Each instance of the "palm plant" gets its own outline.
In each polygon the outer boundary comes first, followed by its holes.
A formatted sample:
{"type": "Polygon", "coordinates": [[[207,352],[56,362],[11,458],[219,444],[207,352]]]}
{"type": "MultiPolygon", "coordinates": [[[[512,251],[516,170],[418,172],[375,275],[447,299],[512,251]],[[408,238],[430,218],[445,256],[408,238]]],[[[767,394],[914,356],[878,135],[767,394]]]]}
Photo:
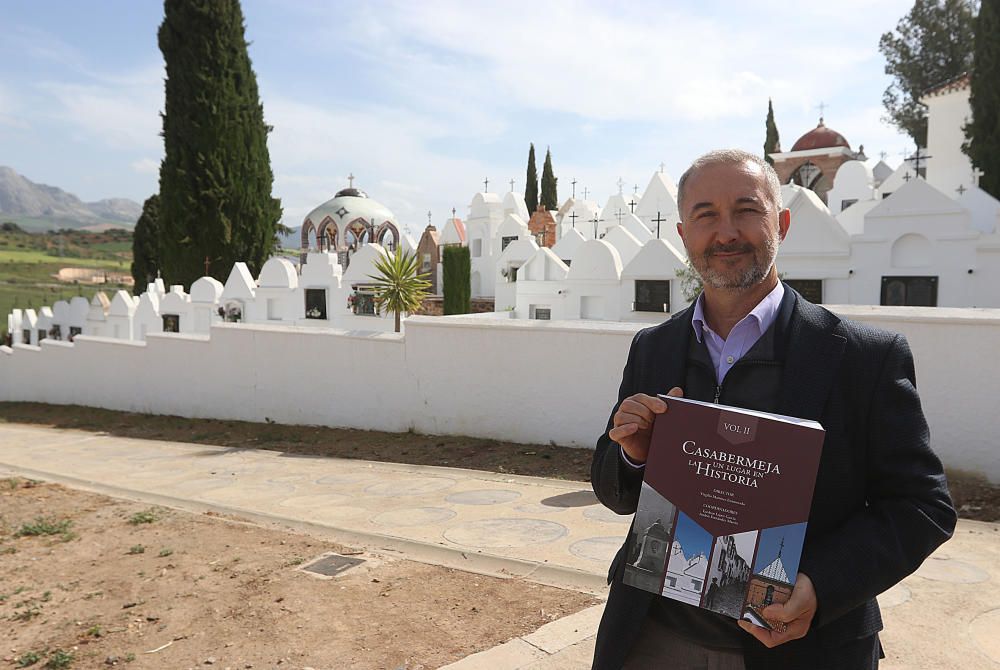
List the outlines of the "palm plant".
{"type": "Polygon", "coordinates": [[[398,246],[392,254],[383,255],[375,261],[374,266],[379,275],[367,275],[374,280],[375,302],[380,308],[384,307],[395,314],[395,332],[400,332],[401,312],[412,312],[419,308],[431,285],[426,279],[428,274],[418,274],[418,263],[416,254],[404,251],[398,246]]]}

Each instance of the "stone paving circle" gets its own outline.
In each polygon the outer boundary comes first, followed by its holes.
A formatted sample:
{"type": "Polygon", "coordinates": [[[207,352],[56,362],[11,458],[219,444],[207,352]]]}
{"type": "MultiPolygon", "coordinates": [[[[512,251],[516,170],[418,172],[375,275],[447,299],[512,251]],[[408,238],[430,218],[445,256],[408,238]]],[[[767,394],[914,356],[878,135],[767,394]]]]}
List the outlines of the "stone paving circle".
{"type": "Polygon", "coordinates": [[[491,489],[477,490],[467,491],[451,494],[446,497],[446,501],[451,503],[467,505],[492,505],[505,503],[514,501],[521,497],[521,493],[516,491],[491,489]]]}
{"type": "Polygon", "coordinates": [[[520,547],[554,541],[566,535],[568,531],[566,527],[555,522],[537,519],[518,519],[503,518],[474,521],[458,525],[447,530],[443,534],[444,538],[458,545],[480,548],[505,548],[520,547]]]}

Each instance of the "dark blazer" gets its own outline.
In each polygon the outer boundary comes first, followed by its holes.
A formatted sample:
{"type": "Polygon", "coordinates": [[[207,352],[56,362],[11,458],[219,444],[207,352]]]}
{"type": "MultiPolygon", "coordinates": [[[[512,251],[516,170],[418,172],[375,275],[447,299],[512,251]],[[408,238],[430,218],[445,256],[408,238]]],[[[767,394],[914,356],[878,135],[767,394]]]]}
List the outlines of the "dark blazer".
{"type": "MultiPolygon", "coordinates": [[[[905,337],[842,319],[807,301],[787,285],[775,326],[776,355],[785,360],[779,413],[819,421],[827,431],[799,570],[813,580],[819,607],[807,636],[769,650],[747,633],[743,651],[747,670],[760,668],[812,670],[821,667],[852,669],[859,640],[872,637],[883,627],[875,597],[918,568],[922,561],[952,534],[956,519],[940,461],[929,447],[929,433],[916,390],[912,356],[905,337]]],[[[631,345],[613,417],[623,399],[637,393],[654,395],[684,384],[693,306],[664,323],[638,332],[631,345]]],[[[611,589],[597,638],[594,665],[595,670],[618,670],[635,640],[654,594],[622,584],[624,544],[613,561],[609,575],[611,589]]],[[[620,514],[635,513],[643,474],[621,461],[619,446],[605,435],[598,440],[592,466],[592,485],[601,503],[620,514]]]]}

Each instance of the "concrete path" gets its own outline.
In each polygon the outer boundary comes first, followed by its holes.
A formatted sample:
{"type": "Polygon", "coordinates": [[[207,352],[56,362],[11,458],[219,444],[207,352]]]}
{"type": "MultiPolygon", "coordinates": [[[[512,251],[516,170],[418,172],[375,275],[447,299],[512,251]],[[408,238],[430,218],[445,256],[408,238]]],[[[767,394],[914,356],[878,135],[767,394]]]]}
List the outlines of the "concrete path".
{"type": "MultiPolygon", "coordinates": [[[[505,577],[513,577],[603,595],[608,564],[627,532],[630,517],[620,517],[601,507],[586,484],[458,469],[368,462],[115,437],[107,435],[8,424],[0,426],[0,471],[56,481],[78,488],[195,511],[215,510],[300,529],[375,551],[395,552],[410,559],[505,577]]],[[[917,573],[881,597],[887,627],[882,637],[889,657],[882,667],[894,670],[913,668],[1000,668],[1000,525],[962,521],[955,539],[940,549],[917,573]]],[[[552,623],[535,632],[447,667],[453,670],[497,669],[554,670],[588,667],[600,606],[552,623]]]]}

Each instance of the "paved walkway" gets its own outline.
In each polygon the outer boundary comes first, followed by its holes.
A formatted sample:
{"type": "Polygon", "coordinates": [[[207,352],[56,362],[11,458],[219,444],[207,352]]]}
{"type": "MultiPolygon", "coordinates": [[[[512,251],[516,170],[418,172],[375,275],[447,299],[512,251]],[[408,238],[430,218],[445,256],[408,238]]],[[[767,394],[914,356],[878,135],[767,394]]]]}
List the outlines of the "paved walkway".
{"type": "MultiPolygon", "coordinates": [[[[602,594],[607,567],[626,533],[630,517],[620,517],[601,507],[586,484],[448,468],[367,462],[114,437],[106,435],[8,424],[0,426],[0,472],[16,473],[117,496],[197,511],[210,509],[294,527],[376,551],[397,552],[409,559],[602,594]]],[[[955,539],[940,549],[917,573],[879,598],[885,611],[886,629],[883,638],[889,657],[883,668],[1000,668],[1000,525],[962,521],[955,539]]],[[[554,670],[588,667],[600,606],[549,624],[535,633],[449,666],[453,670],[523,668],[554,670]]]]}

